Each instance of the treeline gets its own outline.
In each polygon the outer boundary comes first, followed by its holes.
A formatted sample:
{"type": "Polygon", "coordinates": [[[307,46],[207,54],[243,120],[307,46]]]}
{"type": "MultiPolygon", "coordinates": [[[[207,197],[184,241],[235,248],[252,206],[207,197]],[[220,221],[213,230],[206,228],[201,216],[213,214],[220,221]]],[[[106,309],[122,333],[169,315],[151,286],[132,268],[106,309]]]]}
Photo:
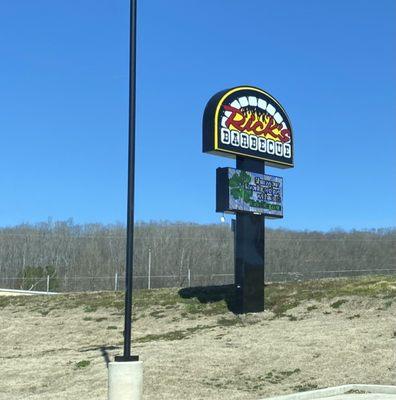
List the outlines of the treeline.
{"type": "MultiPolygon", "coordinates": [[[[70,291],[77,290],[95,290],[123,288],[125,268],[125,225],[90,224],[78,225],[70,221],[18,225],[14,227],[0,228],[0,287],[45,289],[46,279],[50,275],[50,289],[70,291]]],[[[266,229],[266,281],[273,281],[373,274],[387,274],[396,273],[396,229],[361,231],[302,232],[279,229],[266,229]]],[[[229,225],[221,224],[205,225],[185,223],[154,222],[137,224],[135,230],[135,260],[134,265],[135,287],[147,287],[148,281],[149,257],[151,260],[151,287],[199,285],[231,283],[233,279],[233,234],[229,225]]]]}

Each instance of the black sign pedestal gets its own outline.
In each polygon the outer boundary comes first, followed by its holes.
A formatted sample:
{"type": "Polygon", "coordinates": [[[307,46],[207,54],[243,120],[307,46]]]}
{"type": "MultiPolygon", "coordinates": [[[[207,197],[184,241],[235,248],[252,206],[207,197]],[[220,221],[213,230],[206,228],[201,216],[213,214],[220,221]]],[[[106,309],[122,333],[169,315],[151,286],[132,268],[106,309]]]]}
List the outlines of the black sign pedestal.
{"type": "MultiPolygon", "coordinates": [[[[264,231],[265,227],[264,220],[264,216],[238,212],[236,215],[235,240],[235,267],[236,311],[240,313],[256,312],[260,312],[264,310],[264,231]]],[[[245,158],[237,156],[237,169],[264,174],[264,162],[259,160],[245,158]]]]}

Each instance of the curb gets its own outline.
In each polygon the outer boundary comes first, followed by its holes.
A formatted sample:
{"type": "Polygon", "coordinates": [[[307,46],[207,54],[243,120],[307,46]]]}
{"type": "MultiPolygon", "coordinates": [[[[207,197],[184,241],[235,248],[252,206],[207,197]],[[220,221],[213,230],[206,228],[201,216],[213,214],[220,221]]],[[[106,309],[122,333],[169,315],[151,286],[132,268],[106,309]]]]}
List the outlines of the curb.
{"type": "Polygon", "coordinates": [[[362,391],[373,394],[395,394],[395,400],[396,398],[396,386],[386,385],[378,385],[356,384],[350,384],[346,385],[339,386],[316,390],[293,394],[272,397],[260,399],[263,400],[303,400],[320,399],[325,397],[334,396],[347,393],[352,390],[357,390],[362,391]]]}
{"type": "Polygon", "coordinates": [[[28,295],[38,295],[36,294],[45,295],[56,295],[60,293],[55,292],[37,291],[24,290],[14,289],[0,289],[0,292],[16,293],[28,295]]]}

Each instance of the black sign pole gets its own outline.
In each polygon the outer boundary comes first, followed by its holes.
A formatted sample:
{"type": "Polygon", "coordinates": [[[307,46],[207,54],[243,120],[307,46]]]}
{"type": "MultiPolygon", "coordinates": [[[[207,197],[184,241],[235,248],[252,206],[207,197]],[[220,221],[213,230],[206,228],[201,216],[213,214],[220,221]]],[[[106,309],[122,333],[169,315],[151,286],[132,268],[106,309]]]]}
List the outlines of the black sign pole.
{"type": "MultiPolygon", "coordinates": [[[[241,313],[256,312],[260,312],[264,310],[264,240],[265,233],[264,216],[250,213],[245,213],[237,212],[234,239],[235,275],[236,303],[236,311],[241,313]]],[[[262,174],[264,174],[264,161],[237,156],[236,159],[236,169],[262,174]]]]}
{"type": "Polygon", "coordinates": [[[119,356],[115,357],[115,361],[138,361],[140,356],[131,356],[132,310],[133,270],[134,240],[134,202],[135,168],[135,119],[136,75],[136,31],[137,9],[137,0],[130,0],[130,56],[129,67],[130,71],[129,82],[129,136],[128,159],[128,188],[127,211],[127,230],[126,253],[126,278],[124,336],[124,349],[123,356],[119,356]]]}

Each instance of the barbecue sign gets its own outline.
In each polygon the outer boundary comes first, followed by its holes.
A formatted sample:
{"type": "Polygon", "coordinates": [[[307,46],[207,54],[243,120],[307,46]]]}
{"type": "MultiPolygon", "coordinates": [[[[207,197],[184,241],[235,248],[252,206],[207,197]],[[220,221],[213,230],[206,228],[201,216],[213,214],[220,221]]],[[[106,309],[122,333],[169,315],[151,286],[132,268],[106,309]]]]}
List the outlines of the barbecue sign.
{"type": "Polygon", "coordinates": [[[203,120],[203,151],[209,153],[232,157],[239,156],[257,159],[263,161],[268,165],[282,168],[293,167],[293,139],[292,130],[289,119],[285,111],[278,101],[263,90],[253,87],[241,86],[218,93],[210,99],[205,109],[203,120]]]}
{"type": "Polygon", "coordinates": [[[265,174],[266,175],[230,168],[218,168],[216,171],[216,185],[217,189],[216,200],[216,211],[230,213],[241,212],[258,214],[262,214],[269,218],[283,218],[283,178],[265,174]]]}
{"type": "Polygon", "coordinates": [[[258,88],[249,86],[240,86],[219,92],[210,99],[206,106],[203,117],[203,152],[236,159],[236,168],[216,168],[216,212],[236,214],[233,221],[234,241],[234,276],[235,302],[232,310],[238,313],[259,312],[264,310],[264,288],[265,218],[284,218],[283,201],[283,177],[264,174],[266,165],[281,168],[290,168],[294,166],[293,133],[289,118],[280,103],[268,93],[258,88]]]}

